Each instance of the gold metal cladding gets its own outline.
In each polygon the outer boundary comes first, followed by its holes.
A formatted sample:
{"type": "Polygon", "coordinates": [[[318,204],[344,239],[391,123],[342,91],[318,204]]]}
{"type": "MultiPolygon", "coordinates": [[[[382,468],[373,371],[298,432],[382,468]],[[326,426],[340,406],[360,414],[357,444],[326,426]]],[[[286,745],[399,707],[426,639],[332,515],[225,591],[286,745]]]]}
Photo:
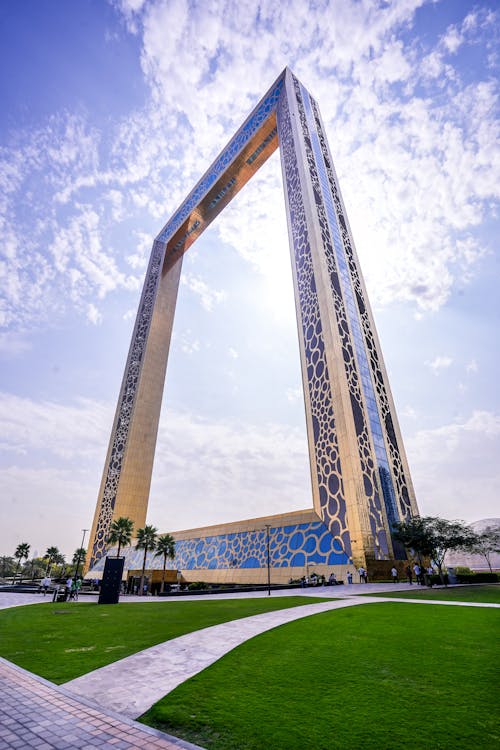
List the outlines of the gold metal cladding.
{"type": "Polygon", "coordinates": [[[276,116],[274,112],[251,139],[231,165],[221,176],[180,227],[168,241],[165,261],[165,265],[169,267],[172,261],[187,251],[194,242],[246,184],[278,147],[276,116]]]}
{"type": "MultiPolygon", "coordinates": [[[[363,564],[373,556],[379,535],[387,534],[387,551],[391,554],[390,531],[383,504],[378,510],[374,505],[376,478],[368,491],[365,479],[378,463],[370,430],[364,393],[359,384],[359,364],[352,351],[347,372],[346,350],[353,349],[352,323],[346,313],[345,289],[335,281],[338,260],[331,242],[333,227],[338,226],[348,256],[350,279],[358,294],[358,308],[353,314],[361,317],[364,350],[372,352],[370,377],[376,389],[376,375],[381,371],[387,384],[384,413],[390,417],[397,437],[390,474],[394,488],[406,477],[412,511],[418,512],[383,360],[339,190],[322,127],[309,111],[317,105],[289,70],[284,70],[155,239],[125,370],[90,539],[88,560],[91,565],[105,553],[106,531],[114,517],[129,516],[137,527],[145,524],[164,383],[183,255],[280,145],[301,358],[312,485],[312,505],[336,542],[341,542],[350,563],[363,564]],[[323,157],[312,150],[311,139],[323,138],[323,157]],[[327,219],[325,205],[333,195],[335,216],[327,219]],[[320,170],[331,169],[327,180],[319,178],[320,170]],[[363,420],[368,426],[363,432],[359,425],[363,420]],[[357,406],[352,405],[352,394],[357,398],[357,406]],[[359,305],[364,297],[363,315],[359,305]]],[[[386,423],[384,439],[388,443],[386,423]]]]}

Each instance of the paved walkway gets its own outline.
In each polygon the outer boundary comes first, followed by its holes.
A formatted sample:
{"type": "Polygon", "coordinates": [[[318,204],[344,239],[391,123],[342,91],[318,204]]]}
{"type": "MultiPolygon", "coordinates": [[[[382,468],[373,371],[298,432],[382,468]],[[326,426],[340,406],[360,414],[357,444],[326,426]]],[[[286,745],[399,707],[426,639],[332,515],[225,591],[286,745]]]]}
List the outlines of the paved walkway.
{"type": "Polygon", "coordinates": [[[480,604],[433,600],[348,596],[340,600],[299,606],[256,615],[199,630],[149,648],[65,683],[65,687],[72,693],[90,697],[99,704],[131,718],[139,717],[156,702],[186,680],[203,670],[240,644],[266,631],[283,624],[315,614],[351,606],[382,602],[440,604],[455,606],[469,606],[500,607],[495,604],[480,604]]]}
{"type": "Polygon", "coordinates": [[[44,598],[43,594],[28,594],[11,592],[0,592],[0,609],[37,603],[50,602],[52,601],[52,595],[46,595],[44,598]]]}
{"type": "Polygon", "coordinates": [[[72,693],[93,698],[98,703],[131,718],[139,717],[157,701],[183,682],[212,664],[238,645],[259,634],[278,626],[310,615],[350,606],[370,603],[370,598],[350,597],[343,600],[304,605],[256,615],[195,631],[149,648],[65,683],[65,687],[72,693]]]}
{"type": "Polygon", "coordinates": [[[196,746],[97,707],[89,701],[69,695],[67,691],[8,662],[0,657],[0,750],[95,750],[99,748],[110,750],[179,750],[183,748],[194,750],[202,750],[196,746]]]}
{"type": "MultiPolygon", "coordinates": [[[[273,590],[272,597],[298,596],[315,597],[330,597],[335,598],[347,596],[356,596],[361,594],[382,593],[388,590],[392,591],[407,590],[418,587],[405,583],[393,584],[355,584],[351,585],[301,588],[295,589],[273,590]]],[[[151,596],[143,597],[127,595],[123,595],[119,598],[121,603],[167,603],[182,601],[211,601],[217,599],[259,598],[268,597],[267,591],[225,593],[205,595],[184,595],[180,597],[161,597],[151,596]]],[[[9,607],[39,603],[47,603],[52,602],[52,594],[29,594],[13,592],[0,592],[0,609],[9,607]]],[[[97,595],[80,595],[80,601],[97,603],[97,595]]]]}

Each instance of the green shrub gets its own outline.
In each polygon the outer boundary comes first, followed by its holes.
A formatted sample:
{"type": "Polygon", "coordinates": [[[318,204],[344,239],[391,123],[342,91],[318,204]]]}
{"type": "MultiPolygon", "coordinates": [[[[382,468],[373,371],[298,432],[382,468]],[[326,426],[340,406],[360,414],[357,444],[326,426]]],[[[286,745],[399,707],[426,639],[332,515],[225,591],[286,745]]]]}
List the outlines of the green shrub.
{"type": "Polygon", "coordinates": [[[448,574],[444,574],[443,579],[444,577],[444,581],[442,581],[440,576],[437,574],[429,576],[428,577],[430,580],[431,585],[443,585],[443,583],[448,586],[448,574]]]}
{"type": "Polygon", "coordinates": [[[457,574],[457,578],[460,583],[491,583],[498,582],[499,578],[498,574],[494,573],[484,572],[485,573],[461,574],[457,574]]]}

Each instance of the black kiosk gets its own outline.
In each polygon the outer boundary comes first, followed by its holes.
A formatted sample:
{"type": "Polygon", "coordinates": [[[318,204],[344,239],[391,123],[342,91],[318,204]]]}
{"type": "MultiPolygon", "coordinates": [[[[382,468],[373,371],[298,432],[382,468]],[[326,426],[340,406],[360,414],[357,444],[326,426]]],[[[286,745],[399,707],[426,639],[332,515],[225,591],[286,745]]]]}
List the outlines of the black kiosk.
{"type": "Polygon", "coordinates": [[[119,598],[125,559],[124,557],[107,557],[105,563],[98,601],[99,604],[114,604],[119,602],[119,598]]]}

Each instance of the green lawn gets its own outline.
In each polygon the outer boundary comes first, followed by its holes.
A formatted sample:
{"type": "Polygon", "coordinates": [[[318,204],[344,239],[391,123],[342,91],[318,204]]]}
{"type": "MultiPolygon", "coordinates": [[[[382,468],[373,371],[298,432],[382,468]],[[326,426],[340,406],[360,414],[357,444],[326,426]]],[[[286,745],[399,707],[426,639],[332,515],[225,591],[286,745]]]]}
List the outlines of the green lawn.
{"type": "Polygon", "coordinates": [[[140,720],[213,750],[412,750],[463,750],[500,747],[496,694],[498,681],[496,642],[500,615],[497,610],[393,603],[375,603],[321,614],[282,626],[248,641],[162,699],[140,720]]]}
{"type": "Polygon", "coordinates": [[[295,596],[252,599],[241,599],[209,601],[182,601],[149,603],[127,603],[115,605],[100,605],[84,602],[60,604],[47,603],[0,610],[0,655],[24,668],[58,684],[62,683],[141,650],[192,631],[236,619],[275,610],[330,600],[295,596]]]}
{"type": "Polygon", "coordinates": [[[476,585],[457,587],[433,589],[417,586],[412,590],[374,594],[371,596],[380,596],[398,598],[412,598],[431,599],[470,602],[500,603],[500,584],[474,584],[476,585]]]}

